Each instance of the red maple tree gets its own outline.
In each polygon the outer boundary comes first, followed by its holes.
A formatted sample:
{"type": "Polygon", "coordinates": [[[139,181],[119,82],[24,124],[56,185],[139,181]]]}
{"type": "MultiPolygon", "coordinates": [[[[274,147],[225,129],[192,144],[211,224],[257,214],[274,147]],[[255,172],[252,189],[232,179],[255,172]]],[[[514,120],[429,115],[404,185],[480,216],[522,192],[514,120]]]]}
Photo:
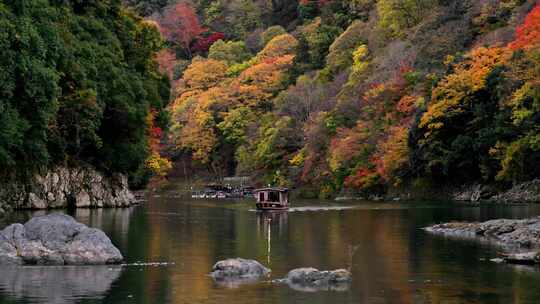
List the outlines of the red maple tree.
{"type": "Polygon", "coordinates": [[[540,42],[540,0],[531,12],[527,16],[523,24],[516,29],[516,39],[511,43],[509,45],[510,48],[515,50],[518,49],[530,49],[539,44],[540,42]]]}
{"type": "Polygon", "coordinates": [[[191,47],[192,43],[198,36],[207,30],[201,25],[194,9],[185,3],[180,2],[167,8],[164,12],[159,22],[161,31],[166,40],[172,43],[179,44],[186,52],[188,57],[192,58],[192,51],[191,47]]]}
{"type": "Polygon", "coordinates": [[[193,51],[203,53],[208,52],[209,48],[211,47],[213,43],[219,40],[223,40],[225,37],[224,33],[219,32],[215,32],[205,37],[199,37],[192,45],[192,49],[193,51]]]}

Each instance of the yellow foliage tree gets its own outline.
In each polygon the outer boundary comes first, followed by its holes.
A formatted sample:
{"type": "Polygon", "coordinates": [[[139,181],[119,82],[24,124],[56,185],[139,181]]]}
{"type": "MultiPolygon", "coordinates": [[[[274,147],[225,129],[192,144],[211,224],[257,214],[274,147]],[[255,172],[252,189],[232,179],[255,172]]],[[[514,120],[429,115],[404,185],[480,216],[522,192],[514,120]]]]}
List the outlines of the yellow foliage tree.
{"type": "Polygon", "coordinates": [[[227,76],[228,67],[226,62],[212,59],[203,59],[199,58],[193,60],[192,64],[187,68],[183,75],[184,88],[180,91],[188,91],[196,89],[207,89],[217,84],[227,76]]]}
{"type": "Polygon", "coordinates": [[[257,54],[257,60],[260,62],[270,58],[281,57],[286,55],[290,55],[294,54],[298,46],[298,42],[296,38],[289,34],[284,34],[277,36],[270,40],[263,50],[257,54]]]}

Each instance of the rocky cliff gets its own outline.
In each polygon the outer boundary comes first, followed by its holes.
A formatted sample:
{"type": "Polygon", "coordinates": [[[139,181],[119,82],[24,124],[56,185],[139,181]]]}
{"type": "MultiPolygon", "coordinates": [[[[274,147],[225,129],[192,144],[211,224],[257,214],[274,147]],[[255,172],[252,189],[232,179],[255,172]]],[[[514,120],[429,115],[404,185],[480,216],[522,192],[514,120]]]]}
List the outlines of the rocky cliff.
{"type": "Polygon", "coordinates": [[[118,174],[108,177],[89,167],[70,168],[60,167],[49,171],[45,174],[35,175],[33,179],[25,183],[14,181],[0,183],[0,214],[11,209],[42,209],[71,207],[86,208],[111,207],[127,207],[133,203],[134,197],[128,188],[127,176],[118,174]]]}

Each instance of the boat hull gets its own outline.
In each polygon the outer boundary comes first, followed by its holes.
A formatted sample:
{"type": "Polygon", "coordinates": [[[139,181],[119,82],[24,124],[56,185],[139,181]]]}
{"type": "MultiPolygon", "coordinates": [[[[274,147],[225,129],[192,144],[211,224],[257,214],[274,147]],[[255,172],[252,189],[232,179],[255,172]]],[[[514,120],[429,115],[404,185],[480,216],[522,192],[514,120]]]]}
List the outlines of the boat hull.
{"type": "Polygon", "coordinates": [[[285,211],[289,209],[289,207],[284,205],[268,203],[257,203],[256,205],[256,209],[260,211],[285,211]]]}

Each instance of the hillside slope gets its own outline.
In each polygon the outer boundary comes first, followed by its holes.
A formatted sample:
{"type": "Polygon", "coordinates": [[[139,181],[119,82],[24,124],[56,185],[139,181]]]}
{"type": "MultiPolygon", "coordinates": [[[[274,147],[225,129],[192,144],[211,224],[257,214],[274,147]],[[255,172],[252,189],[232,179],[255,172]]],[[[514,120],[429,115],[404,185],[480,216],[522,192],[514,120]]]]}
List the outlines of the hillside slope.
{"type": "Polygon", "coordinates": [[[179,1],[154,12],[150,18],[158,23],[170,47],[159,55],[161,66],[173,78],[175,99],[170,108],[172,119],[171,135],[177,154],[190,155],[193,161],[208,169],[216,175],[250,175],[261,183],[310,189],[305,194],[327,197],[344,190],[354,193],[382,193],[401,187],[437,188],[441,186],[474,183],[492,184],[502,188],[540,176],[539,93],[540,53],[539,49],[540,7],[536,1],[516,0],[474,1],[441,0],[437,1],[367,0],[345,1],[300,1],[296,7],[287,7],[280,11],[287,19],[279,23],[274,18],[280,1],[225,1],[179,1]]]}

